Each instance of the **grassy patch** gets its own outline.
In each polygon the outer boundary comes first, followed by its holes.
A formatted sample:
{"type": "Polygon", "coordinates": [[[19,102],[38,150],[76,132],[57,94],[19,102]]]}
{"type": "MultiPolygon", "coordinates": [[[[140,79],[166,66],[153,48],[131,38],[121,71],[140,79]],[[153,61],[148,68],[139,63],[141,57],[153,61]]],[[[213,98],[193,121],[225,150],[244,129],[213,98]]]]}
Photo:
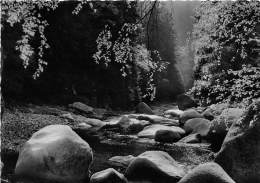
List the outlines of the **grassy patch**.
{"type": "Polygon", "coordinates": [[[6,110],[3,115],[1,127],[1,150],[5,150],[18,151],[24,143],[25,142],[30,138],[33,133],[44,127],[48,125],[55,124],[61,124],[68,125],[72,127],[76,125],[77,122],[72,121],[68,121],[68,120],[57,116],[44,114],[40,114],[26,113],[19,111],[14,111],[6,110]]]}

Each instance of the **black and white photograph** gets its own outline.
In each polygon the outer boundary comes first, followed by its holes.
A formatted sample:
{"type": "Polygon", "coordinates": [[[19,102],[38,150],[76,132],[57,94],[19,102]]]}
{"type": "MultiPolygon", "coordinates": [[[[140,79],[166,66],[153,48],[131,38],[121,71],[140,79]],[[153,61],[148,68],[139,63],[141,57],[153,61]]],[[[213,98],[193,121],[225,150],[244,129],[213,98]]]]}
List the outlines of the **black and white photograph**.
{"type": "Polygon", "coordinates": [[[260,183],[260,0],[222,0],[217,1],[205,0],[119,0],[115,1],[87,0],[0,0],[0,41],[0,57],[1,63],[0,76],[1,118],[0,145],[1,149],[0,168],[1,183],[260,183]]]}

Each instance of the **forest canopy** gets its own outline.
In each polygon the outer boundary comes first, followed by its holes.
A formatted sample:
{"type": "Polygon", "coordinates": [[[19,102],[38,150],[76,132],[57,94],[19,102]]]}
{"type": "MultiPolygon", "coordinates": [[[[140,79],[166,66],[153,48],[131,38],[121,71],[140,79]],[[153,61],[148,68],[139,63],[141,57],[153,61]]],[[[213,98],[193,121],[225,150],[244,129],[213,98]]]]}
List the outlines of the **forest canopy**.
{"type": "Polygon", "coordinates": [[[160,94],[159,83],[163,78],[169,85],[168,94],[171,98],[184,91],[179,74],[171,71],[176,71],[174,53],[174,36],[173,21],[163,22],[167,17],[170,21],[171,12],[164,14],[162,2],[156,1],[146,1],[142,2],[130,1],[107,2],[70,1],[66,2],[54,1],[1,1],[2,46],[3,56],[2,55],[3,96],[7,98],[15,98],[25,100],[30,100],[34,97],[46,100],[53,97],[66,99],[66,103],[75,100],[82,100],[93,105],[104,105],[127,106],[129,101],[133,103],[143,100],[150,101],[160,94]],[[168,35],[172,35],[172,39],[155,40],[159,33],[153,32],[154,28],[159,26],[163,26],[168,35]],[[170,51],[174,55],[169,55],[170,51]]]}

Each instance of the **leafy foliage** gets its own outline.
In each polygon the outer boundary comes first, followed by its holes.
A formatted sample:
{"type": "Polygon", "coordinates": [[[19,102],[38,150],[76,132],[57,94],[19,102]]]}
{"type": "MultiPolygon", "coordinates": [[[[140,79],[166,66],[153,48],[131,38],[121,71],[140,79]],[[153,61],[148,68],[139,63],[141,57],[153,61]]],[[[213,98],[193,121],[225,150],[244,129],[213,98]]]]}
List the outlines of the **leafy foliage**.
{"type": "Polygon", "coordinates": [[[204,80],[197,80],[194,86],[190,92],[197,98],[201,99],[205,104],[216,103],[226,101],[228,102],[233,101],[240,101],[244,100],[245,102],[250,100],[252,98],[256,98],[260,96],[260,90],[259,92],[260,84],[260,67],[253,67],[244,65],[242,69],[237,71],[228,70],[227,74],[221,74],[215,75],[212,81],[208,82],[204,80]]]}
{"type": "Polygon", "coordinates": [[[54,1],[1,1],[2,9],[1,15],[3,16],[1,23],[2,27],[3,59],[3,96],[25,101],[42,101],[46,101],[55,98],[56,102],[64,102],[66,103],[78,100],[88,103],[94,106],[129,107],[129,95],[132,101],[140,100],[144,98],[154,99],[156,84],[155,78],[166,68],[167,63],[162,60],[157,51],[148,50],[144,44],[143,31],[144,22],[139,21],[140,24],[136,23],[140,17],[136,11],[137,2],[129,1],[120,1],[116,2],[110,1],[82,1],[76,2],[68,1],[64,2],[54,1]],[[22,69],[22,64],[26,70],[22,69]]]}
{"type": "Polygon", "coordinates": [[[239,1],[235,2],[229,1],[224,2],[204,2],[197,11],[197,16],[196,14],[198,20],[194,27],[193,35],[195,40],[194,44],[197,52],[198,59],[206,59],[205,63],[206,62],[210,62],[212,60],[216,60],[215,68],[214,69],[218,71],[222,69],[225,63],[226,68],[234,68],[236,65],[238,69],[244,64],[248,64],[248,62],[252,62],[251,56],[255,54],[250,45],[250,40],[256,36],[255,26],[259,22],[260,18],[260,3],[257,1],[239,1]],[[227,50],[230,55],[231,53],[231,58],[226,61],[224,57],[227,50]]]}
{"type": "Polygon", "coordinates": [[[162,61],[158,51],[149,51],[144,45],[139,43],[137,38],[142,30],[141,24],[129,23],[125,23],[120,30],[115,34],[119,35],[113,40],[111,29],[110,27],[106,25],[104,30],[100,33],[97,39],[97,52],[93,56],[96,63],[103,63],[107,67],[109,63],[114,62],[120,65],[120,69],[121,73],[124,78],[128,77],[128,80],[135,80],[133,85],[130,84],[129,89],[132,94],[132,98],[133,100],[136,92],[139,100],[143,98],[148,98],[153,101],[156,89],[154,81],[154,76],[157,72],[161,72],[166,69],[168,63],[162,61]]]}
{"type": "Polygon", "coordinates": [[[48,64],[43,58],[44,51],[50,47],[44,34],[45,28],[48,24],[46,20],[44,20],[41,14],[36,10],[46,9],[47,11],[54,10],[57,8],[59,1],[14,1],[3,0],[1,3],[1,10],[2,22],[8,22],[13,28],[14,24],[21,23],[22,27],[23,34],[17,42],[16,50],[20,51],[20,58],[22,59],[24,68],[27,68],[29,64],[32,57],[36,57],[38,62],[38,66],[36,70],[33,75],[34,79],[35,78],[39,77],[40,73],[43,72],[43,68],[48,64]],[[37,49],[35,54],[35,49],[31,46],[31,42],[34,37],[38,32],[40,39],[40,44],[37,49]]]}
{"type": "Polygon", "coordinates": [[[259,96],[259,69],[257,63],[258,52],[252,47],[252,40],[256,38],[257,34],[256,30],[256,26],[260,19],[260,1],[222,1],[220,2],[203,2],[197,10],[196,16],[197,20],[193,31],[194,45],[196,53],[196,69],[195,76],[197,80],[194,87],[191,91],[194,95],[202,99],[207,103],[214,103],[223,100],[233,101],[234,100],[239,101],[254,98],[259,96]]]}

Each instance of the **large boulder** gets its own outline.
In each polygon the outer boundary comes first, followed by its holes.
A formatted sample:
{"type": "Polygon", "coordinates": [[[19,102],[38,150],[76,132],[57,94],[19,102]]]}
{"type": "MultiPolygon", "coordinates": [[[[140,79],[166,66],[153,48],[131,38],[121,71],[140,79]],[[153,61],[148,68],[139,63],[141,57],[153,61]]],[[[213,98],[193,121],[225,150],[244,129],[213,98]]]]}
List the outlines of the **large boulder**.
{"type": "Polygon", "coordinates": [[[181,110],[185,110],[193,107],[197,107],[198,105],[190,96],[183,94],[179,95],[177,97],[177,104],[179,109],[181,110]]]}
{"type": "Polygon", "coordinates": [[[157,131],[156,131],[154,139],[155,141],[165,143],[170,143],[177,142],[180,138],[181,140],[181,136],[179,132],[177,132],[170,130],[159,130],[157,131]]]}
{"type": "Polygon", "coordinates": [[[246,111],[240,119],[232,124],[226,136],[221,149],[216,156],[215,161],[222,166],[227,173],[238,183],[253,183],[260,182],[260,120],[260,99],[257,99],[254,103],[250,105],[246,111]]]}
{"type": "Polygon", "coordinates": [[[209,163],[202,164],[196,167],[190,172],[183,177],[178,183],[236,183],[230,177],[218,164],[211,162],[209,163]]]}
{"type": "Polygon", "coordinates": [[[174,126],[168,126],[157,124],[153,124],[155,125],[152,125],[145,127],[142,131],[138,133],[138,137],[154,139],[155,135],[157,131],[162,130],[172,131],[172,132],[180,134],[181,136],[185,134],[185,132],[182,128],[174,126]]]}
{"type": "Polygon", "coordinates": [[[41,181],[39,180],[54,182],[79,182],[89,178],[89,168],[91,163],[93,159],[93,155],[92,150],[89,145],[74,132],[69,126],[65,125],[50,125],[45,127],[34,133],[30,139],[25,143],[21,151],[20,151],[18,160],[16,164],[15,171],[15,175],[18,180],[26,179],[29,180],[34,180],[41,181]]]}
{"type": "Polygon", "coordinates": [[[154,113],[150,107],[145,103],[144,102],[140,102],[136,107],[136,113],[150,114],[154,114],[154,113]]]}
{"type": "Polygon", "coordinates": [[[184,112],[184,113],[180,115],[180,119],[179,120],[180,124],[182,124],[182,125],[188,120],[194,118],[204,118],[203,115],[202,115],[195,110],[193,109],[189,109],[185,111],[184,112]]]}
{"type": "Polygon", "coordinates": [[[90,179],[90,183],[127,183],[127,180],[124,175],[120,173],[114,169],[113,168],[109,168],[107,169],[106,169],[102,171],[96,173],[92,175],[90,179]]]}
{"type": "Polygon", "coordinates": [[[185,122],[184,127],[184,129],[187,134],[194,133],[200,134],[201,137],[204,137],[208,135],[210,129],[211,123],[209,120],[202,118],[192,118],[194,119],[189,119],[189,120],[185,122]]]}
{"type": "Polygon", "coordinates": [[[129,181],[135,181],[139,182],[144,181],[154,183],[175,183],[182,178],[185,174],[185,172],[182,166],[175,161],[168,153],[161,151],[146,151],[137,157],[131,162],[126,171],[125,175],[129,181]]]}

